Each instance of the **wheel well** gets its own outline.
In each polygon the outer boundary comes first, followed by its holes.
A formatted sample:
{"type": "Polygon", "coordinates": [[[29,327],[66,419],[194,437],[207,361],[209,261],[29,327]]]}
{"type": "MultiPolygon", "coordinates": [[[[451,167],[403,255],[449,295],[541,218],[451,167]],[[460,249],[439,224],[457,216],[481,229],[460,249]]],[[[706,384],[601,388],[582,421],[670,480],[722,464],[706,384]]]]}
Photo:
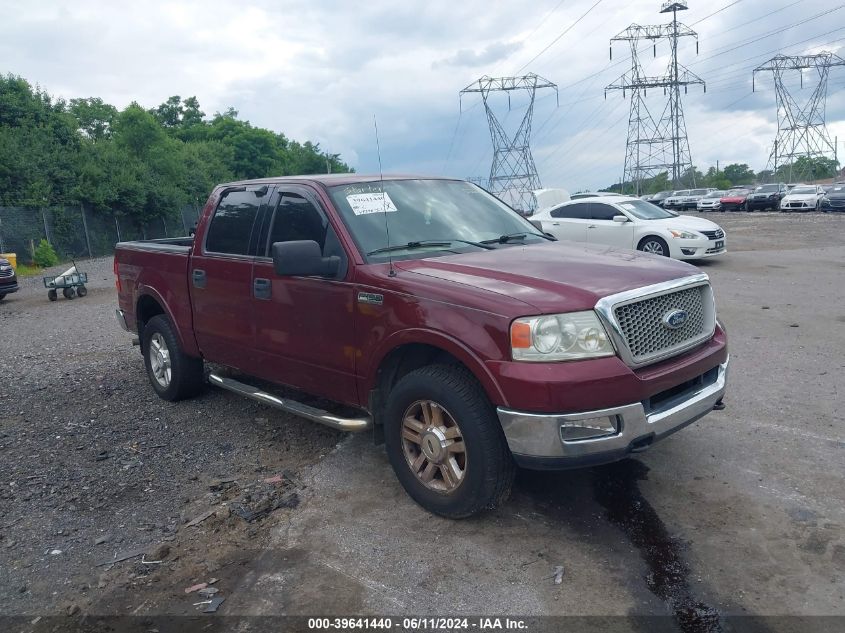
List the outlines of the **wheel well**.
{"type": "Polygon", "coordinates": [[[369,408],[374,417],[375,427],[374,438],[377,444],[383,443],[382,426],[382,412],[388,395],[397,382],[407,374],[424,366],[436,364],[464,366],[460,360],[445,350],[432,345],[416,343],[409,343],[397,347],[389,352],[381,362],[377,372],[376,385],[370,395],[369,408]]]}
{"type": "Polygon", "coordinates": [[[447,351],[432,345],[413,343],[398,346],[382,360],[378,370],[377,386],[379,390],[386,394],[403,377],[409,373],[421,367],[434,364],[455,365],[462,365],[461,361],[447,351]]]}
{"type": "Polygon", "coordinates": [[[665,239],[657,235],[646,235],[638,242],[637,249],[641,248],[643,244],[647,241],[651,239],[655,239],[660,241],[668,245],[665,239]]]}
{"type": "Polygon", "coordinates": [[[148,295],[143,295],[138,301],[136,309],[136,316],[138,328],[138,336],[143,341],[143,330],[147,322],[155,316],[162,314],[166,314],[163,308],[156,299],[148,295]]]}

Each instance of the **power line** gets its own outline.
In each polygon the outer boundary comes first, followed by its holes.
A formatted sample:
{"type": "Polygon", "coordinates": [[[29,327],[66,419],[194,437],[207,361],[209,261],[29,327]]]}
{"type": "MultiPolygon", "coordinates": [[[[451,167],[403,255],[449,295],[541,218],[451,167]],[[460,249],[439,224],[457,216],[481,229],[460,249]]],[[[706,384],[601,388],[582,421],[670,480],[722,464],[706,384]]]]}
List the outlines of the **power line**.
{"type": "Polygon", "coordinates": [[[565,35],[588,15],[594,8],[604,0],[597,0],[594,4],[559,35],[550,43],[525,64],[516,71],[521,72],[553,46],[565,35]]]}

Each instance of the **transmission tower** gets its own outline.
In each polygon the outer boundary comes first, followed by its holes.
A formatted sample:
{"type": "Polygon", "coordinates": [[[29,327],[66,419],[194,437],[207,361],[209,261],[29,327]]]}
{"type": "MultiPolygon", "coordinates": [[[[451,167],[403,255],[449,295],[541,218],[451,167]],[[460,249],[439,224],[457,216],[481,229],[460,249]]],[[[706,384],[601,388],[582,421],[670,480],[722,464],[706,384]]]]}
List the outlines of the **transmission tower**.
{"type": "Polygon", "coordinates": [[[776,96],[778,130],[766,169],[771,169],[776,176],[780,166],[788,166],[787,177],[790,181],[814,176],[812,158],[836,156],[836,148],[827,131],[825,123],[827,86],[830,67],[845,66],[845,60],[831,52],[822,52],[818,54],[791,56],[778,55],[753,70],[753,89],[756,89],[756,76],[758,72],[773,72],[776,96]],[[815,70],[817,77],[815,88],[807,101],[802,104],[791,94],[784,82],[786,71],[799,71],[801,89],[804,87],[804,70],[815,70]],[[803,166],[795,162],[802,157],[808,157],[803,166]]]}
{"type": "Polygon", "coordinates": [[[487,189],[521,211],[528,212],[534,208],[535,203],[532,191],[541,188],[540,180],[530,150],[531,129],[536,90],[553,88],[557,96],[557,85],[535,74],[531,73],[525,76],[493,78],[485,75],[459,92],[461,107],[463,95],[469,93],[481,93],[489,126],[494,155],[487,184],[487,189]],[[509,136],[493,111],[489,98],[492,92],[507,92],[509,108],[511,92],[524,89],[529,94],[529,103],[525,114],[513,137],[509,136]]]}
{"type": "Polygon", "coordinates": [[[605,88],[605,97],[607,90],[621,90],[624,96],[630,91],[631,98],[623,182],[633,182],[638,196],[641,192],[642,181],[664,172],[670,173],[673,186],[678,187],[683,174],[692,167],[691,157],[681,99],[681,87],[686,94],[689,85],[696,84],[704,85],[704,81],[678,62],[678,39],[685,37],[695,37],[698,52],[697,33],[677,20],[677,12],[688,9],[685,1],[669,1],[662,4],[661,13],[672,13],[672,22],[668,24],[644,26],[633,24],[610,40],[612,57],[613,42],[627,41],[631,51],[631,70],[605,88]],[[639,51],[642,40],[651,41],[654,57],[658,40],[669,40],[671,56],[667,72],[660,76],[647,76],[640,61],[639,51]],[[659,118],[655,118],[647,106],[646,98],[648,88],[662,88],[663,96],[668,96],[659,118]]]}

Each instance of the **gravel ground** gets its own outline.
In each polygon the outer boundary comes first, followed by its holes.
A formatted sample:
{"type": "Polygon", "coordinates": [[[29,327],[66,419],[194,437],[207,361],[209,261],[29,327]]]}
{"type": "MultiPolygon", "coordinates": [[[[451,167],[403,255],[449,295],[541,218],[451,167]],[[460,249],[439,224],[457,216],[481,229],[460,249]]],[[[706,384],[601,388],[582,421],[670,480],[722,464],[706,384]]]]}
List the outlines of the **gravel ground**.
{"type": "MultiPolygon", "coordinates": [[[[96,602],[107,612],[111,592],[145,583],[155,565],[142,564],[140,556],[112,566],[100,564],[130,551],[148,550],[145,560],[159,560],[162,543],[171,550],[163,564],[178,582],[190,583],[218,567],[230,552],[248,542],[257,547],[271,526],[297,510],[282,508],[266,519],[249,523],[228,509],[259,510],[277,504],[295,506],[300,484],[297,472],[333,448],[340,434],[276,412],[228,393],[212,390],[195,400],[172,405],[159,399],[149,386],[139,349],[117,326],[112,314],[116,304],[111,258],[79,262],[89,276],[88,297],[49,302],[39,277],[21,279],[21,289],[0,304],[0,411],[0,614],[42,614],[89,608],[96,602]],[[219,513],[188,529],[185,523],[213,508],[219,513]],[[282,474],[280,481],[267,484],[263,480],[282,474]]],[[[59,267],[46,274],[58,274],[66,267],[59,267]]]]}
{"type": "Polygon", "coordinates": [[[520,474],[512,501],[495,514],[458,523],[432,518],[408,500],[391,473],[383,452],[360,437],[341,442],[343,435],[214,389],[194,400],[173,405],[157,398],[148,384],[140,354],[112,319],[115,302],[111,258],[81,262],[91,281],[87,298],[49,303],[39,277],[21,280],[22,290],[0,303],[0,476],[0,615],[195,613],[194,600],[183,588],[218,577],[215,587],[229,599],[220,613],[366,613],[493,610],[543,614],[667,613],[701,597],[725,612],[843,614],[842,419],[838,409],[844,312],[835,269],[844,267],[845,215],[706,214],[727,229],[729,255],[699,264],[710,275],[732,338],[733,372],[727,410],[713,414],[658,448],[612,468],[557,475],[520,474]],[[652,586],[664,563],[680,597],[664,596],[652,586]],[[566,563],[566,578],[560,589],[548,584],[548,564],[566,563]],[[620,503],[634,518],[613,519],[620,503]],[[813,301],[821,294],[829,298],[816,310],[813,301]],[[123,555],[144,552],[130,559],[108,563],[123,555]],[[250,511],[267,515],[248,523],[250,511]],[[661,541],[655,545],[642,539],[646,533],[661,541]]]}

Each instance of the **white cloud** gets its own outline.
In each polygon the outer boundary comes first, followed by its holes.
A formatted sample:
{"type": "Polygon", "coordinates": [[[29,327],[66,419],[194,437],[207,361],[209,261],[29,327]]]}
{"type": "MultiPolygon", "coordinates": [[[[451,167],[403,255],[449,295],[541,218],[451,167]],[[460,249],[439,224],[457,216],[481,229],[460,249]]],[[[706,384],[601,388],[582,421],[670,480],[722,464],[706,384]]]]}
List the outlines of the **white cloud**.
{"type": "MultiPolygon", "coordinates": [[[[644,24],[664,21],[653,0],[604,1],[555,45],[523,67],[589,8],[593,0],[570,0],[551,13],[556,0],[540,0],[532,4],[442,1],[399,3],[376,0],[366,3],[254,0],[236,4],[222,0],[149,1],[144,4],[45,0],[6,6],[0,28],[0,71],[16,73],[64,98],[99,96],[121,108],[133,100],[151,108],[173,95],[196,95],[207,114],[233,107],[245,118],[295,139],[316,141],[364,172],[377,169],[372,120],[377,114],[385,169],[467,176],[488,173],[491,155],[489,133],[480,100],[466,99],[459,119],[457,92],[483,74],[498,76],[536,72],[561,86],[559,110],[550,93],[537,93],[533,145],[537,165],[545,185],[600,187],[620,178],[624,158],[628,101],[613,93],[604,101],[602,90],[629,67],[624,46],[614,46],[614,61],[608,60],[608,39],[634,22],[644,24]]],[[[838,13],[727,53],[721,51],[829,8],[823,0],[811,0],[778,13],[768,0],[746,0],[695,25],[701,36],[701,54],[696,58],[692,41],[681,47],[682,61],[709,82],[707,95],[691,92],[684,102],[694,162],[702,168],[715,160],[737,160],[762,168],[775,130],[773,98],[765,93],[740,100],[749,89],[750,69],[765,58],[763,54],[829,30],[838,13]]],[[[841,130],[845,119],[845,101],[832,91],[843,86],[841,69],[832,74],[828,118],[831,130],[841,130]]],[[[505,98],[496,101],[497,113],[509,130],[523,116],[525,95],[514,94],[509,115],[505,98]]],[[[682,17],[690,25],[721,7],[697,2],[682,17]]],[[[830,44],[838,35],[829,35],[786,50],[794,52],[830,44]]],[[[647,72],[659,73],[667,58],[664,45],[647,72]]]]}

